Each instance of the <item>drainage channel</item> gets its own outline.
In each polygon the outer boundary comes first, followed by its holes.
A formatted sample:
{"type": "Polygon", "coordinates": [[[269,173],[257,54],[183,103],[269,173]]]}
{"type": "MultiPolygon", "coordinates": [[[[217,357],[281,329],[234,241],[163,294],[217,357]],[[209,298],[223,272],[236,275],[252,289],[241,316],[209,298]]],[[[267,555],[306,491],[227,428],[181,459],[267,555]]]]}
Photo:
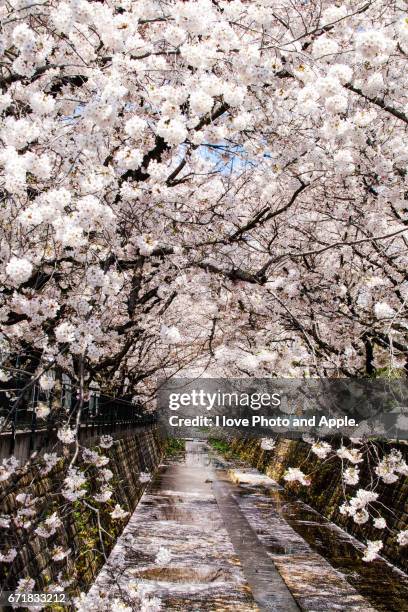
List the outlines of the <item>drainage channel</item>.
{"type": "Polygon", "coordinates": [[[288,498],[280,488],[241,486],[236,490],[236,501],[301,607],[306,610],[327,610],[325,600],[330,599],[331,610],[376,610],[380,612],[401,612],[408,609],[408,576],[403,572],[381,557],[369,563],[362,561],[364,545],[301,501],[288,498]]]}
{"type": "Polygon", "coordinates": [[[240,559],[243,570],[255,600],[259,607],[260,611],[293,612],[299,612],[299,608],[282,578],[269,557],[266,551],[236,502],[233,495],[234,487],[225,480],[217,480],[213,484],[214,493],[229,536],[236,552],[240,559]]]}
{"type": "Polygon", "coordinates": [[[352,536],[326,519],[306,504],[287,495],[279,485],[254,469],[242,468],[242,464],[239,470],[230,465],[229,478],[240,485],[229,485],[231,495],[302,610],[310,612],[330,610],[368,612],[401,612],[408,609],[408,576],[403,572],[381,557],[370,563],[362,561],[364,546],[352,536]]]}
{"type": "Polygon", "coordinates": [[[140,608],[132,597],[132,588],[136,593],[141,591],[161,601],[161,610],[187,612],[257,612],[259,608],[255,602],[241,566],[239,558],[231,542],[212,489],[212,482],[215,476],[213,465],[209,458],[206,445],[197,441],[186,442],[186,456],[180,461],[173,459],[167,461],[161,467],[147,490],[88,594],[85,604],[89,610],[110,611],[115,608],[115,600],[123,601],[130,609],[140,612],[140,608]],[[157,553],[163,548],[171,554],[171,560],[165,563],[157,562],[157,553]]]}
{"type": "Polygon", "coordinates": [[[252,474],[250,484],[228,480],[226,469],[236,469],[210,450],[205,441],[186,441],[185,457],[166,460],[152,481],[88,594],[82,610],[112,611],[120,601],[133,611],[141,612],[133,592],[161,599],[161,610],[176,612],[252,612],[263,611],[290,612],[334,612],[390,612],[406,610],[408,588],[404,576],[389,564],[378,561],[366,568],[350,561],[350,547],[354,550],[350,537],[300,502],[288,499],[282,489],[272,481],[266,486],[260,473],[252,474]],[[156,554],[165,548],[171,559],[160,563],[156,554]]]}

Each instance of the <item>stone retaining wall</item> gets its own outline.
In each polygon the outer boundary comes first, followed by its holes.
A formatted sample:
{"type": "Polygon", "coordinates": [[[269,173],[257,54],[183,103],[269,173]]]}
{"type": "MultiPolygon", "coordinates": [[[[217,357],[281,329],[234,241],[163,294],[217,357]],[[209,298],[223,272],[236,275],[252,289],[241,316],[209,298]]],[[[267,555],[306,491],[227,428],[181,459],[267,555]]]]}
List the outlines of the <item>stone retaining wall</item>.
{"type": "MultiPolygon", "coordinates": [[[[375,529],[371,520],[363,525],[358,525],[349,517],[342,515],[339,511],[339,506],[344,499],[339,458],[325,463],[310,451],[310,445],[298,440],[280,439],[272,451],[261,450],[259,439],[237,438],[232,441],[231,448],[235,455],[243,459],[278,482],[327,518],[346,530],[361,541],[382,539],[385,545],[380,554],[402,569],[408,572],[408,561],[407,548],[399,546],[396,541],[395,532],[408,528],[408,477],[401,476],[396,483],[386,484],[381,481],[375,489],[379,496],[377,501],[392,510],[387,510],[376,502],[375,507],[379,508],[388,525],[393,531],[375,529]],[[283,480],[283,474],[288,467],[298,467],[306,474],[311,475],[311,486],[304,486],[293,483],[288,483],[283,480]]],[[[346,492],[353,496],[357,488],[368,488],[372,475],[366,462],[360,465],[360,483],[355,487],[346,486],[346,492]]],[[[408,446],[403,444],[395,445],[407,456],[408,446]]],[[[383,450],[379,445],[377,449],[380,455],[383,450]]]]}
{"type": "MultiPolygon", "coordinates": [[[[146,427],[116,439],[112,447],[103,453],[111,458],[107,467],[113,472],[114,476],[111,482],[114,493],[108,504],[100,505],[99,519],[104,532],[101,541],[97,515],[92,509],[87,510],[82,502],[75,502],[63,519],[63,525],[52,537],[44,539],[22,529],[2,530],[0,545],[0,551],[6,545],[13,546],[18,550],[18,554],[12,564],[0,563],[0,581],[9,590],[13,590],[19,578],[30,577],[36,581],[35,590],[43,592],[48,583],[61,583],[61,579],[66,576],[74,581],[65,589],[75,595],[86,590],[104,562],[102,546],[107,556],[136,506],[146,485],[139,482],[139,472],[154,472],[162,459],[165,443],[164,437],[156,428],[146,427]],[[72,549],[68,561],[56,562],[51,558],[51,549],[56,545],[72,549]],[[113,520],[109,515],[116,503],[130,513],[125,520],[113,520]]],[[[19,493],[29,494],[40,499],[36,505],[37,515],[50,516],[54,504],[61,506],[61,499],[54,494],[60,488],[61,479],[66,475],[61,461],[47,476],[41,476],[29,472],[14,482],[13,492],[3,498],[0,487],[0,515],[6,514],[13,515],[17,506],[16,497],[19,493]]],[[[96,491],[98,486],[96,479],[91,475],[89,479],[89,492],[96,491]]]]}

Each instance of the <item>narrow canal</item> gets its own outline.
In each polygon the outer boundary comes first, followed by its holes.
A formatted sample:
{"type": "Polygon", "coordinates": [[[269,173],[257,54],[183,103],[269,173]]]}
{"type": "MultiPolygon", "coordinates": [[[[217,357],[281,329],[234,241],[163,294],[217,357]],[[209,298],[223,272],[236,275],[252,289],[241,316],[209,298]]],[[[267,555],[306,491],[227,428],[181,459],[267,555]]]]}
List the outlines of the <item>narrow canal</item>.
{"type": "Polygon", "coordinates": [[[210,449],[204,441],[186,441],[186,452],[182,457],[166,460],[151,483],[87,596],[85,608],[111,611],[116,601],[119,610],[121,601],[128,609],[140,611],[140,596],[151,602],[151,610],[159,598],[162,610],[205,612],[272,610],[281,612],[304,611],[407,611],[408,577],[381,558],[368,565],[361,561],[361,545],[353,538],[329,522],[302,502],[289,499],[278,485],[258,475],[255,470],[242,470],[242,466],[227,463],[210,449]]]}

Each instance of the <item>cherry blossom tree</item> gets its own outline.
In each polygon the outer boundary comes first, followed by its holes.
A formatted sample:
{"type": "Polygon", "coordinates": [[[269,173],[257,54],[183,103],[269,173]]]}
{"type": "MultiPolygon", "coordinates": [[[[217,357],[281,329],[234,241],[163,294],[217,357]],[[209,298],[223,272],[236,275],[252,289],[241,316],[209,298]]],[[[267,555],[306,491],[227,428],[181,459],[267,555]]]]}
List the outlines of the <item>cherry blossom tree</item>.
{"type": "MultiPolygon", "coordinates": [[[[0,7],[0,93],[1,286],[0,302],[2,381],[13,380],[16,363],[45,390],[57,390],[64,373],[79,390],[79,401],[58,435],[72,449],[68,490],[81,490],[76,437],[82,405],[92,383],[106,392],[150,403],[159,377],[167,378],[189,367],[238,375],[344,376],[373,374],[381,367],[400,372],[407,367],[407,150],[405,144],[408,116],[406,62],[408,51],[408,18],[401,1],[333,1],[166,1],[8,0],[0,7]]],[[[5,476],[17,468],[11,459],[2,467],[5,476]]],[[[12,407],[21,399],[9,392],[12,407]]]]}

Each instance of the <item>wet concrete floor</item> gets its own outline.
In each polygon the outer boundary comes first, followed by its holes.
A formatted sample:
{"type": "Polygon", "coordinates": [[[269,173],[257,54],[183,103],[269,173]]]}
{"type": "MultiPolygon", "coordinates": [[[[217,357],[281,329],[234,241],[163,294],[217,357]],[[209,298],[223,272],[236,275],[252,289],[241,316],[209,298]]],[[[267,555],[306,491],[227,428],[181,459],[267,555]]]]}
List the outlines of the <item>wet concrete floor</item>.
{"type": "Polygon", "coordinates": [[[361,545],[353,538],[326,520],[304,503],[288,499],[278,485],[269,486],[237,485],[228,480],[224,462],[203,441],[186,441],[186,452],[182,458],[168,460],[161,466],[88,594],[91,609],[110,610],[113,598],[122,601],[132,610],[141,610],[133,596],[136,588],[161,599],[162,610],[205,612],[272,610],[286,612],[301,610],[311,612],[339,610],[368,612],[379,610],[390,612],[407,610],[408,581],[405,575],[382,559],[367,565],[361,561],[361,545]],[[171,561],[156,564],[156,555],[162,547],[171,553],[171,561]]]}

